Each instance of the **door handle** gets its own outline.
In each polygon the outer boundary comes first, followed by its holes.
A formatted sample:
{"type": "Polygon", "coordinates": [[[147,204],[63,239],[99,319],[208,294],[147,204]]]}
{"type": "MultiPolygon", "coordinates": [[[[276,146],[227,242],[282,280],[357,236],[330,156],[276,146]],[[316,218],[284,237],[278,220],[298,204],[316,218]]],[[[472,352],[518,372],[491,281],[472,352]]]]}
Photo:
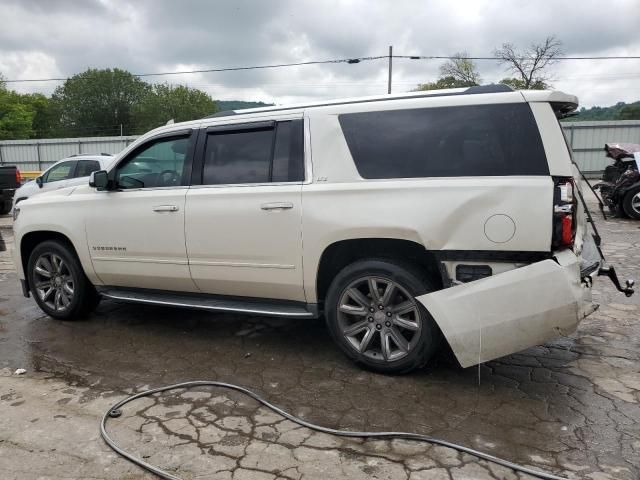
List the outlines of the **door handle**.
{"type": "Polygon", "coordinates": [[[175,212],[179,210],[179,207],[175,205],[159,205],[153,207],[153,211],[156,212],[175,212]]]}
{"type": "Polygon", "coordinates": [[[270,203],[265,203],[261,204],[261,209],[264,210],[281,210],[292,209],[293,207],[293,203],[289,202],[274,202],[270,203]]]}

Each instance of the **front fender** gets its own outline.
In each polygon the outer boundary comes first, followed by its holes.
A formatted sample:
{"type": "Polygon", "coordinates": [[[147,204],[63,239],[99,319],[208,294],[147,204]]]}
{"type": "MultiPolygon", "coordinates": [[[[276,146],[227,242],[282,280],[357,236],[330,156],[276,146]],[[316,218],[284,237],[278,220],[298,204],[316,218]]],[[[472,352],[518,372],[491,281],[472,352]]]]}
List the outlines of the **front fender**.
{"type": "Polygon", "coordinates": [[[95,274],[87,245],[85,233],[84,217],[78,211],[77,204],[53,201],[46,202],[41,200],[44,194],[19,204],[21,211],[13,226],[14,234],[14,244],[12,254],[16,270],[20,279],[26,279],[22,263],[22,244],[25,237],[33,233],[51,233],[61,235],[68,239],[74,248],[86,275],[93,284],[100,284],[99,280],[95,274]]]}

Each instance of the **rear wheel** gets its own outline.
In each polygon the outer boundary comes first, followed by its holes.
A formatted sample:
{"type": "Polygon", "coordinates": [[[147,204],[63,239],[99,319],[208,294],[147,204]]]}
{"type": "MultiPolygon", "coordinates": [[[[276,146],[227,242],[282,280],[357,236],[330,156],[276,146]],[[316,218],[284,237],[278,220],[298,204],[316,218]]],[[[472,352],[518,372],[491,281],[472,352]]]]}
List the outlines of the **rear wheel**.
{"type": "Polygon", "coordinates": [[[630,217],[636,219],[640,219],[640,186],[637,186],[627,191],[623,199],[622,204],[625,213],[630,217]]]}
{"type": "Polygon", "coordinates": [[[45,241],[36,246],[29,257],[28,266],[28,276],[30,288],[36,301],[41,309],[50,316],[57,319],[72,320],[81,318],[96,307],[99,301],[99,297],[95,289],[86,276],[74,252],[64,243],[57,241],[45,241]]]}
{"type": "Polygon", "coordinates": [[[333,339],[347,356],[357,363],[369,369],[383,373],[404,373],[424,365],[431,357],[437,348],[440,338],[439,330],[430,314],[415,297],[435,290],[423,273],[410,266],[391,260],[370,259],[358,261],[344,268],[336,277],[329,288],[325,304],[325,313],[328,326],[333,339]]]}
{"type": "Polygon", "coordinates": [[[0,201],[0,215],[8,214],[11,209],[11,202],[7,201],[0,201]]]}

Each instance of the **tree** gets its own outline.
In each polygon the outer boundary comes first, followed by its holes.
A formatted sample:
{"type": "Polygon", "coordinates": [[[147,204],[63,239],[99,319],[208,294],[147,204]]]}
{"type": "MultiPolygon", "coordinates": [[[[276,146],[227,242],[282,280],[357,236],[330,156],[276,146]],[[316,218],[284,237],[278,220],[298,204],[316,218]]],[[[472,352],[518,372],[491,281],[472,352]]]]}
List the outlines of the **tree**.
{"type": "Polygon", "coordinates": [[[459,52],[453,55],[455,56],[439,67],[442,78],[453,77],[457,82],[465,84],[461,86],[473,86],[481,84],[481,78],[479,73],[473,60],[469,59],[467,52],[459,52]]]}
{"type": "Polygon", "coordinates": [[[51,138],[61,134],[60,128],[58,123],[59,113],[56,109],[56,105],[45,95],[37,93],[25,94],[21,95],[21,100],[23,104],[28,105],[33,112],[32,127],[32,131],[31,138],[51,138]]]}
{"type": "Polygon", "coordinates": [[[21,95],[16,92],[7,89],[3,78],[0,74],[0,140],[9,139],[28,139],[32,132],[32,122],[34,115],[33,109],[21,102],[21,95]]]}
{"type": "Polygon", "coordinates": [[[508,85],[517,90],[531,89],[532,90],[544,90],[550,87],[548,84],[541,80],[537,80],[531,84],[527,87],[524,81],[518,78],[503,78],[499,83],[508,85]]]}
{"type": "Polygon", "coordinates": [[[469,58],[467,52],[460,52],[455,54],[452,58],[440,66],[441,77],[434,82],[430,82],[418,85],[414,91],[434,90],[438,89],[459,88],[475,86],[480,84],[481,78],[476,69],[475,63],[469,58]]]}
{"type": "Polygon", "coordinates": [[[516,75],[516,80],[520,83],[522,89],[533,89],[542,85],[548,86],[550,78],[546,71],[548,67],[555,63],[562,54],[561,44],[563,43],[554,36],[549,36],[541,44],[533,44],[527,49],[520,51],[510,43],[506,43],[502,44],[501,48],[494,50],[494,55],[499,58],[501,63],[506,65],[509,71],[516,75]]]}
{"type": "Polygon", "coordinates": [[[59,113],[59,122],[66,136],[84,136],[112,134],[119,134],[121,125],[125,134],[129,133],[132,129],[132,109],[146,98],[151,92],[151,86],[129,72],[117,69],[89,69],[66,80],[64,84],[56,89],[52,97],[53,106],[59,113]]]}
{"type": "Polygon", "coordinates": [[[6,90],[0,91],[0,139],[26,139],[30,137],[32,132],[32,122],[34,114],[33,110],[26,105],[20,103],[19,95],[15,92],[6,90]]]}
{"type": "Polygon", "coordinates": [[[447,76],[442,78],[441,78],[434,82],[430,82],[418,85],[414,91],[436,90],[440,89],[459,88],[473,86],[473,84],[457,79],[452,76],[447,76]]]}
{"type": "Polygon", "coordinates": [[[618,119],[623,120],[640,120],[640,103],[635,103],[622,107],[618,114],[618,119]]]}
{"type": "Polygon", "coordinates": [[[177,122],[199,119],[217,112],[216,102],[205,92],[200,90],[183,86],[173,86],[166,84],[157,84],[152,87],[152,92],[143,99],[134,109],[133,118],[137,130],[141,132],[164,124],[171,119],[177,122]]]}

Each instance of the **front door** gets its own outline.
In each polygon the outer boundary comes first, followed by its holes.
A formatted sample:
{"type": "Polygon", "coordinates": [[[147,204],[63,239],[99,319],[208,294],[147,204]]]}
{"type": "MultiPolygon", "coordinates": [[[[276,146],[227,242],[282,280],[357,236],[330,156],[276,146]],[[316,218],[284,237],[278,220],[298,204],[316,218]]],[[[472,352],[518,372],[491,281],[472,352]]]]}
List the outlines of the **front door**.
{"type": "Polygon", "coordinates": [[[114,171],[109,172],[115,187],[108,191],[94,191],[91,208],[94,213],[87,218],[86,225],[88,244],[95,272],[105,285],[181,291],[197,291],[190,277],[186,253],[184,232],[185,202],[190,174],[190,165],[196,133],[182,131],[152,139],[137,148],[119,162],[114,171]]]}
{"type": "Polygon", "coordinates": [[[197,158],[194,162],[194,184],[187,194],[185,224],[187,249],[192,278],[201,291],[214,294],[305,301],[302,274],[301,191],[304,174],[303,119],[283,119],[282,121],[249,123],[207,128],[200,133],[197,158]]]}
{"type": "Polygon", "coordinates": [[[48,170],[42,177],[42,186],[38,193],[41,193],[66,187],[68,184],[69,179],[73,178],[74,171],[76,167],[77,160],[69,160],[58,163],[48,170]]]}

